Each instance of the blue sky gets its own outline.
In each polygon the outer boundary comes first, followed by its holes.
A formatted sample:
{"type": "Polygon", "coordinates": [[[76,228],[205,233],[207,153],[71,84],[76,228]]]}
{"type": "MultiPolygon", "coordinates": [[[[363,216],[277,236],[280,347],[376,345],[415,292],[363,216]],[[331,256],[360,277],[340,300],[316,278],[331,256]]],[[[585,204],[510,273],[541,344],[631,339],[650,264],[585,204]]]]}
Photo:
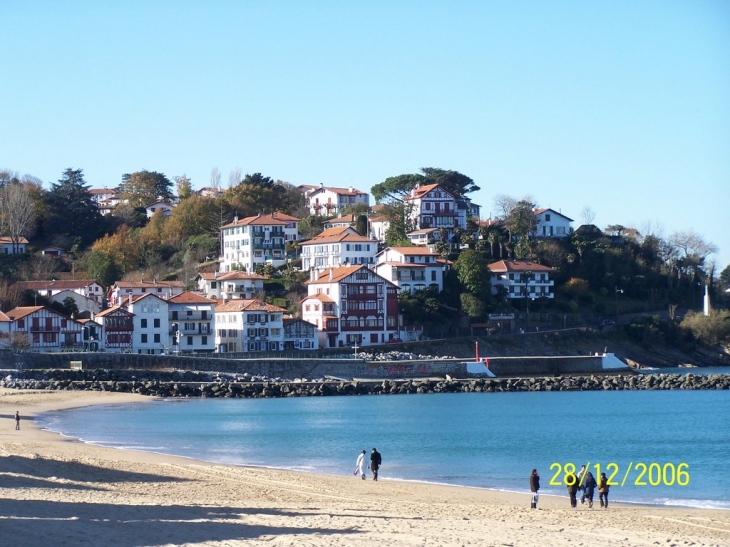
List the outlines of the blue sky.
{"type": "Polygon", "coordinates": [[[593,208],[596,224],[659,228],[665,237],[675,231],[694,230],[721,248],[715,258],[721,269],[730,262],[730,3],[723,1],[568,1],[382,2],[376,1],[100,2],[0,1],[0,63],[4,81],[0,88],[0,166],[55,182],[66,167],[82,168],[92,187],[117,186],[123,173],[144,169],[191,177],[196,188],[208,185],[212,168],[219,168],[225,186],[231,169],[260,173],[296,184],[352,185],[365,191],[388,177],[430,166],[457,170],[473,178],[482,189],[472,196],[488,218],[497,194],[531,195],[540,206],[557,209],[581,224],[583,207],[593,208]]]}

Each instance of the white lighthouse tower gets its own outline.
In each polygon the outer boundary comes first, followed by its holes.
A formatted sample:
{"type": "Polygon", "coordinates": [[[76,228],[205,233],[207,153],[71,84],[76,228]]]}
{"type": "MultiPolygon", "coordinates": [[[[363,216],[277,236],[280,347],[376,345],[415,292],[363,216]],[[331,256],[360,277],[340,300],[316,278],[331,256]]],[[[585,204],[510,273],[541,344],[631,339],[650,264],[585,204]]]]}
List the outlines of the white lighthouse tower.
{"type": "Polygon", "coordinates": [[[710,314],[711,307],[710,306],[710,298],[708,290],[708,285],[705,285],[705,290],[703,304],[703,310],[704,316],[709,316],[710,314]]]}

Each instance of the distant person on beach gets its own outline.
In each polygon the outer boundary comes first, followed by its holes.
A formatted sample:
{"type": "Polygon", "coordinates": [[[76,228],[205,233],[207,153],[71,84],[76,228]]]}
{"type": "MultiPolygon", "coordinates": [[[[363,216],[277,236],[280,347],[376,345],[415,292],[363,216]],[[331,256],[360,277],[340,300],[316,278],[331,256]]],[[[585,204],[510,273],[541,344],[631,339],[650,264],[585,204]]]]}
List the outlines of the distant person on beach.
{"type": "Polygon", "coordinates": [[[608,508],[608,497],[610,486],[609,488],[608,480],[605,473],[601,473],[599,481],[599,496],[600,506],[604,508],[608,508]]]}
{"type": "Polygon", "coordinates": [[[566,475],[566,481],[568,484],[567,488],[570,500],[570,504],[573,508],[577,507],[577,500],[576,495],[579,488],[578,483],[578,479],[574,473],[566,475]]]}
{"type": "Polygon", "coordinates": [[[373,474],[373,480],[376,481],[378,480],[378,471],[380,466],[382,462],[382,458],[380,453],[375,449],[377,448],[373,448],[370,457],[370,468],[373,474]]]}
{"type": "Polygon", "coordinates": [[[585,498],[588,500],[588,504],[589,508],[592,508],[593,504],[594,491],[597,486],[596,480],[595,479],[591,472],[587,472],[584,481],[583,490],[585,498]]]}
{"type": "Polygon", "coordinates": [[[540,478],[536,470],[537,469],[533,469],[530,476],[530,489],[532,493],[531,508],[536,510],[539,497],[538,492],[540,488],[540,478]]]}
{"type": "Polygon", "coordinates": [[[355,471],[356,476],[359,472],[360,473],[362,480],[366,480],[366,475],[368,466],[367,463],[367,459],[366,450],[362,450],[357,459],[355,471]]]}
{"type": "Polygon", "coordinates": [[[585,486],[583,482],[583,476],[586,471],[586,466],[582,465],[580,470],[577,475],[578,483],[578,489],[581,493],[581,504],[585,504],[586,495],[586,491],[585,486]]]}
{"type": "Polygon", "coordinates": [[[16,425],[15,428],[16,430],[20,430],[20,418],[19,411],[16,411],[15,418],[16,425]]]}

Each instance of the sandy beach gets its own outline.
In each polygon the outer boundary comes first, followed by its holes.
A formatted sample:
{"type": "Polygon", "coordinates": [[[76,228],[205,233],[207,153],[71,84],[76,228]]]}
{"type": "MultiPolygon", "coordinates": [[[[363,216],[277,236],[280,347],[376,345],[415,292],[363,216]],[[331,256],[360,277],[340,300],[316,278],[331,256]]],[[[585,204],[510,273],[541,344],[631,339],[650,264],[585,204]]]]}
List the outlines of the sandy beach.
{"type": "MultiPolygon", "coordinates": [[[[538,510],[530,510],[529,495],[393,481],[387,481],[387,466],[382,469],[383,481],[363,481],[351,475],[333,476],[218,465],[183,458],[93,446],[37,429],[32,417],[48,410],[90,405],[146,400],[142,396],[80,392],[37,392],[0,389],[0,546],[116,545],[121,547],[178,545],[203,546],[269,545],[284,546],[364,545],[443,546],[483,545],[488,546],[641,546],[730,545],[730,511],[668,508],[613,504],[608,510],[580,506],[572,510],[566,498],[541,496],[538,510]],[[22,415],[20,432],[15,430],[14,411],[22,415]]],[[[529,470],[524,473],[527,488],[529,470]]]]}

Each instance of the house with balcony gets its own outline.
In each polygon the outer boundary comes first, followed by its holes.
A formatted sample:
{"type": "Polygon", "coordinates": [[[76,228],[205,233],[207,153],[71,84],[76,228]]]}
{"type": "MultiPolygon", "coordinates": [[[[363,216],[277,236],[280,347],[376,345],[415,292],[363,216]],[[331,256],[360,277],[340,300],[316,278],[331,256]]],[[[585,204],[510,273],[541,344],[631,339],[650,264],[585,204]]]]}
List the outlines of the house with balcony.
{"type": "Polygon", "coordinates": [[[361,204],[369,207],[369,193],[355,189],[351,186],[347,188],[327,187],[321,184],[317,187],[303,186],[305,199],[311,215],[329,216],[333,216],[341,215],[346,208],[361,204]]]}
{"type": "Polygon", "coordinates": [[[239,219],[235,217],[233,222],[221,227],[222,241],[222,254],[219,268],[221,272],[240,270],[253,274],[256,264],[270,264],[276,267],[284,265],[287,259],[286,243],[299,240],[298,225],[301,219],[280,213],[272,213],[266,215],[260,214],[256,216],[239,219]]]}
{"type": "Polygon", "coordinates": [[[17,307],[0,315],[0,330],[8,339],[14,337],[24,337],[27,341],[27,349],[36,352],[53,352],[79,350],[82,346],[82,324],[75,320],[53,309],[43,306],[29,306],[27,307],[17,307]]]}
{"type": "Polygon", "coordinates": [[[359,215],[349,214],[339,217],[330,219],[323,222],[322,225],[324,229],[337,228],[345,228],[350,227],[355,228],[358,216],[359,215]]]}
{"type": "Polygon", "coordinates": [[[216,301],[191,292],[185,292],[167,300],[171,341],[176,351],[180,353],[213,353],[215,349],[215,311],[216,301]]]}
{"type": "Polygon", "coordinates": [[[493,295],[503,294],[507,299],[542,298],[554,298],[554,282],[551,278],[553,268],[528,261],[512,260],[501,260],[488,265],[490,275],[491,291],[493,295]]]}
{"type": "Polygon", "coordinates": [[[315,350],[319,349],[317,326],[300,318],[284,318],[283,320],[284,329],[283,342],[283,350],[287,351],[294,350],[315,350]]]}
{"type": "Polygon", "coordinates": [[[398,337],[399,327],[398,300],[398,286],[363,265],[347,265],[318,271],[310,270],[310,279],[307,283],[308,295],[301,302],[302,316],[304,320],[317,326],[319,333],[319,345],[325,348],[363,346],[386,343],[398,337]]]}
{"type": "Polygon", "coordinates": [[[447,266],[441,259],[440,255],[426,247],[388,247],[376,255],[377,260],[374,269],[379,275],[397,285],[400,291],[410,293],[431,288],[440,293],[443,289],[443,279],[447,266]]]}
{"type": "Polygon", "coordinates": [[[173,345],[170,334],[169,313],[169,306],[168,301],[153,294],[146,294],[132,299],[132,303],[125,306],[128,311],[133,314],[132,353],[145,354],[166,354],[173,345]]]}
{"type": "Polygon", "coordinates": [[[300,244],[300,255],[302,263],[302,271],[313,269],[320,270],[346,264],[361,265],[359,264],[372,265],[375,261],[375,256],[378,250],[378,241],[359,235],[352,227],[344,227],[325,230],[315,238],[300,244]]]}
{"type": "Polygon", "coordinates": [[[440,240],[439,228],[425,228],[412,231],[407,234],[408,239],[413,245],[420,246],[424,246],[433,245],[440,240]]]}
{"type": "Polygon", "coordinates": [[[118,305],[102,311],[94,316],[94,321],[101,324],[103,336],[103,348],[105,352],[120,353],[131,353],[133,344],[132,336],[134,329],[134,314],[121,306],[118,305]]]}
{"type": "Polygon", "coordinates": [[[163,299],[168,299],[183,292],[185,287],[181,281],[145,281],[118,281],[110,288],[108,297],[110,306],[114,306],[123,304],[127,305],[136,297],[151,294],[163,299]]]}
{"type": "Polygon", "coordinates": [[[274,352],[283,350],[284,334],[284,325],[283,318],[286,310],[257,299],[249,300],[218,301],[215,308],[215,324],[216,328],[215,343],[219,353],[259,352],[264,351],[274,352]]]}
{"type": "Polygon", "coordinates": [[[448,231],[448,238],[452,237],[456,227],[466,229],[467,210],[462,200],[462,207],[459,207],[459,197],[442,188],[439,184],[431,184],[414,188],[409,195],[404,198],[405,203],[410,207],[410,220],[415,229],[423,229],[427,228],[444,229],[448,231]]]}
{"type": "Polygon", "coordinates": [[[266,278],[257,274],[249,273],[242,271],[221,272],[217,271],[215,272],[201,272],[196,279],[197,283],[198,289],[205,297],[216,299],[253,299],[263,294],[263,285],[266,278]]]}
{"type": "Polygon", "coordinates": [[[102,322],[98,320],[84,318],[77,321],[82,325],[82,339],[83,351],[90,351],[94,352],[101,351],[105,351],[104,344],[105,339],[104,326],[102,322]]]}
{"type": "Polygon", "coordinates": [[[535,236],[542,238],[557,238],[568,237],[571,232],[571,223],[573,220],[559,212],[549,208],[542,208],[534,210],[534,213],[537,218],[537,224],[535,236]]]}

